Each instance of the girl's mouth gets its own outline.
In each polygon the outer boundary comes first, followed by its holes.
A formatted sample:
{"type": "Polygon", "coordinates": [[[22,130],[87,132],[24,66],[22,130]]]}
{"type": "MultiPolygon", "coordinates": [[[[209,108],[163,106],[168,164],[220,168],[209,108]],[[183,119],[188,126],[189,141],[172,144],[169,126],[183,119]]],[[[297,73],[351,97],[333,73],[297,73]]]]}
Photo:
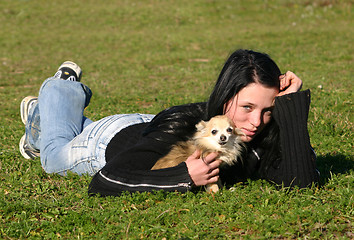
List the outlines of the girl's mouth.
{"type": "Polygon", "coordinates": [[[255,135],[257,131],[251,131],[247,129],[243,128],[242,130],[247,136],[251,136],[251,137],[255,135]]]}

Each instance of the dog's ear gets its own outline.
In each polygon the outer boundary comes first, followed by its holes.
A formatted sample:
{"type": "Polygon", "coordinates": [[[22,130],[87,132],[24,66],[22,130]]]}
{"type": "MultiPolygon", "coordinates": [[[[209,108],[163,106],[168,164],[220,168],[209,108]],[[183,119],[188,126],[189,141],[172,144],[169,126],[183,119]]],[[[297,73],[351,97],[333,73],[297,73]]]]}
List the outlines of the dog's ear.
{"type": "Polygon", "coordinates": [[[206,122],[202,120],[203,121],[200,121],[197,125],[196,123],[196,127],[197,131],[202,132],[205,128],[207,123],[206,122]]]}

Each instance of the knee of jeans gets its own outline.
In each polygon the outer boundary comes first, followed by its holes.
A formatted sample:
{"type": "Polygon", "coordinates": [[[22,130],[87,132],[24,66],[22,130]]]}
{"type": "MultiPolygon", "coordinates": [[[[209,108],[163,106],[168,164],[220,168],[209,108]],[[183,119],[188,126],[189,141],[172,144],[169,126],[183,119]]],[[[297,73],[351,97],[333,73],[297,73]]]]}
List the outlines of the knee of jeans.
{"type": "Polygon", "coordinates": [[[39,95],[41,95],[43,91],[49,92],[56,91],[60,92],[64,92],[64,91],[74,97],[79,97],[84,96],[85,106],[85,107],[88,105],[92,95],[92,92],[89,87],[85,85],[80,82],[73,81],[69,81],[53,77],[52,77],[45,80],[42,85],[39,92],[39,95]]]}
{"type": "Polygon", "coordinates": [[[68,165],[67,161],[69,160],[68,153],[68,149],[63,145],[55,145],[51,140],[49,143],[45,145],[41,144],[40,157],[41,164],[43,169],[46,173],[60,173],[67,169],[67,165],[68,165]]]}
{"type": "Polygon", "coordinates": [[[48,86],[52,85],[52,81],[53,82],[57,80],[61,80],[59,78],[51,77],[50,77],[46,79],[42,84],[39,91],[39,93],[40,95],[44,88],[46,88],[48,86]]]}
{"type": "Polygon", "coordinates": [[[57,169],[58,163],[59,162],[54,160],[57,159],[53,156],[50,156],[55,154],[48,154],[48,151],[41,151],[40,155],[40,159],[43,170],[47,173],[58,173],[59,171],[59,169],[57,169]],[[56,162],[57,162],[57,164],[53,164],[56,162]]]}

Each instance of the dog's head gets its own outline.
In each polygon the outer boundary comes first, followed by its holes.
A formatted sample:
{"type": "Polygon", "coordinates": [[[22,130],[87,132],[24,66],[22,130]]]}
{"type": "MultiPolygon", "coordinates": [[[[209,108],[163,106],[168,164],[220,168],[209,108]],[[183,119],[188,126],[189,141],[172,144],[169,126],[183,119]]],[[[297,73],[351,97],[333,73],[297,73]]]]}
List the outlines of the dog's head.
{"type": "Polygon", "coordinates": [[[202,121],[196,125],[197,131],[194,138],[198,141],[198,145],[202,145],[210,149],[216,150],[220,150],[224,147],[231,147],[227,145],[234,145],[237,137],[244,134],[240,130],[236,128],[232,121],[224,115],[221,115],[211,118],[208,122],[202,121]]]}

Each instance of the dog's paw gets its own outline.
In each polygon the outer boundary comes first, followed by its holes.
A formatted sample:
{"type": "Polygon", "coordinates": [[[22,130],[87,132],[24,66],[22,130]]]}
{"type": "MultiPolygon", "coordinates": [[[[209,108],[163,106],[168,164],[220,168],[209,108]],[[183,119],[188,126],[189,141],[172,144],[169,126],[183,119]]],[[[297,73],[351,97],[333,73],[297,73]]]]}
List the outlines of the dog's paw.
{"type": "Polygon", "coordinates": [[[206,192],[211,193],[215,193],[219,191],[219,187],[218,184],[209,184],[205,186],[206,192]]]}

